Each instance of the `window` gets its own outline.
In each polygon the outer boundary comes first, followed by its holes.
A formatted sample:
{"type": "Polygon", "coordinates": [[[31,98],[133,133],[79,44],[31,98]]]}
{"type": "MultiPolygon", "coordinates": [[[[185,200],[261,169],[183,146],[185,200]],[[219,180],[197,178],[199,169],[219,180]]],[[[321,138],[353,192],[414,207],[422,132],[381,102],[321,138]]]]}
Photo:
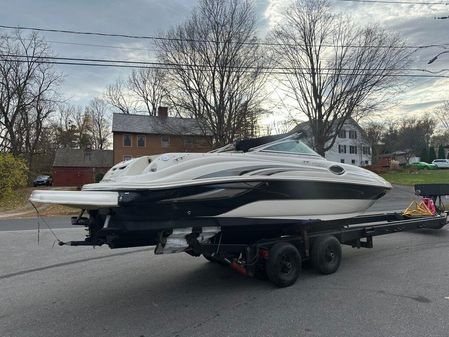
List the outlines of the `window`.
{"type": "Polygon", "coordinates": [[[346,146],[347,145],[338,145],[338,152],[341,153],[347,153],[346,146]]]}
{"type": "Polygon", "coordinates": [[[161,135],[161,146],[164,147],[169,147],[170,145],[170,136],[166,135],[161,135]]]}
{"type": "Polygon", "coordinates": [[[357,154],[357,147],[355,146],[351,146],[353,145],[349,146],[350,155],[351,154],[357,154]]]}
{"type": "Polygon", "coordinates": [[[287,141],[273,145],[263,149],[262,151],[266,151],[285,152],[295,154],[317,155],[317,153],[316,153],[306,145],[300,141],[296,140],[287,140],[287,141]]]}
{"type": "Polygon", "coordinates": [[[349,138],[352,139],[357,139],[357,131],[354,130],[350,130],[349,133],[349,138]]]}
{"type": "Polygon", "coordinates": [[[345,159],[340,159],[341,164],[342,163],[345,163],[345,159]]]}
{"type": "Polygon", "coordinates": [[[343,130],[343,129],[339,131],[338,138],[346,138],[346,130],[343,130]]]}
{"type": "Polygon", "coordinates": [[[365,165],[369,165],[369,161],[367,160],[365,160],[365,165]]]}
{"type": "Polygon", "coordinates": [[[355,164],[355,160],[353,159],[352,158],[351,162],[354,166],[355,164]]]}
{"type": "Polygon", "coordinates": [[[137,146],[140,147],[145,147],[146,145],[146,136],[144,135],[138,135],[137,138],[137,146]]]}
{"type": "Polygon", "coordinates": [[[194,140],[193,141],[193,137],[190,136],[186,136],[185,138],[184,136],[184,144],[186,147],[190,147],[193,146],[194,140]]]}
{"type": "Polygon", "coordinates": [[[132,145],[132,138],[130,134],[124,134],[123,137],[123,146],[126,147],[131,147],[132,145]]]}
{"type": "Polygon", "coordinates": [[[363,154],[366,155],[370,155],[371,153],[371,148],[366,146],[363,146],[362,149],[363,154]]]}
{"type": "Polygon", "coordinates": [[[123,161],[128,161],[132,159],[132,156],[128,155],[124,155],[123,157],[123,161]]]}

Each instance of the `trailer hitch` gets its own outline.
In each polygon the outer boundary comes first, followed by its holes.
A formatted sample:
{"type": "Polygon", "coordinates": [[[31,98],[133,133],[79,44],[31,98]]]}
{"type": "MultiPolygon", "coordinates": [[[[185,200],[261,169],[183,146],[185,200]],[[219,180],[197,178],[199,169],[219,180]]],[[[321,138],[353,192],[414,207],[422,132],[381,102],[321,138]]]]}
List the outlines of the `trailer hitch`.
{"type": "Polygon", "coordinates": [[[66,241],[68,242],[59,241],[58,244],[60,246],[65,246],[63,245],[72,246],[100,246],[104,244],[104,242],[99,240],[99,241],[92,242],[94,241],[89,241],[83,240],[85,241],[66,241]]]}

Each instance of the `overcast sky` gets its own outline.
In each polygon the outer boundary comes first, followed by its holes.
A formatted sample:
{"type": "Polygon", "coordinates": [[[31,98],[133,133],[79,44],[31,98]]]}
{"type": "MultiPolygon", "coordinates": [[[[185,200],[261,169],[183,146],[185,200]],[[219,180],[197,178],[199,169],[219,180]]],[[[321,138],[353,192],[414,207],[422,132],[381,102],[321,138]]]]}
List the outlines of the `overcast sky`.
{"type": "MultiPolygon", "coordinates": [[[[196,1],[192,0],[79,0],[75,1],[47,0],[16,0],[3,2],[0,14],[0,25],[21,26],[138,35],[155,35],[185,20],[189,15],[196,1]]],[[[342,11],[364,25],[383,25],[390,31],[399,33],[410,45],[421,45],[446,44],[449,52],[449,20],[437,20],[433,17],[449,15],[449,6],[433,5],[415,5],[330,1],[336,10],[342,11]]],[[[148,40],[137,40],[114,37],[80,36],[56,33],[42,33],[58,57],[70,57],[138,60],[153,61],[155,46],[148,40]]],[[[64,95],[74,104],[85,105],[92,97],[102,95],[107,85],[113,82],[119,77],[126,77],[129,70],[113,68],[101,68],[61,65],[56,68],[66,75],[62,89],[64,95]]],[[[449,78],[411,78],[404,93],[398,97],[396,105],[389,109],[390,113],[401,115],[412,113],[422,114],[431,111],[436,105],[449,98],[449,78]]],[[[279,20],[279,13],[288,0],[255,0],[261,37],[279,20]]],[[[444,50],[441,46],[417,50],[414,54],[413,64],[409,67],[436,71],[447,70],[438,74],[449,75],[449,54],[443,54],[432,65],[427,65],[428,60],[444,50]]],[[[277,99],[280,95],[274,95],[273,100],[277,99]]],[[[422,0],[409,0],[418,2],[422,0]]]]}

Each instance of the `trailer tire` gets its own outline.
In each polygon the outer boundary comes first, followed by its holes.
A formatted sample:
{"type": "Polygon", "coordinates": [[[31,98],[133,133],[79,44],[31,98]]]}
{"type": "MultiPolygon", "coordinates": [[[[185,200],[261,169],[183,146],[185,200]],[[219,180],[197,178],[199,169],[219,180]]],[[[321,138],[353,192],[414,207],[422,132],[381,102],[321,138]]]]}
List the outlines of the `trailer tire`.
{"type": "Polygon", "coordinates": [[[318,272],[322,274],[329,274],[333,273],[337,271],[340,265],[342,256],[342,252],[341,245],[339,241],[336,237],[332,236],[326,236],[322,237],[318,237],[312,244],[311,258],[314,269],[318,272]]]}
{"type": "Polygon", "coordinates": [[[254,277],[260,280],[264,281],[268,280],[268,276],[266,270],[266,266],[261,264],[262,263],[257,263],[259,264],[256,264],[254,272],[254,277]]]}
{"type": "Polygon", "coordinates": [[[292,244],[284,242],[279,242],[272,246],[269,252],[269,256],[266,262],[266,272],[269,280],[279,287],[287,287],[295,283],[300,274],[302,261],[301,256],[297,248],[292,244]]]}

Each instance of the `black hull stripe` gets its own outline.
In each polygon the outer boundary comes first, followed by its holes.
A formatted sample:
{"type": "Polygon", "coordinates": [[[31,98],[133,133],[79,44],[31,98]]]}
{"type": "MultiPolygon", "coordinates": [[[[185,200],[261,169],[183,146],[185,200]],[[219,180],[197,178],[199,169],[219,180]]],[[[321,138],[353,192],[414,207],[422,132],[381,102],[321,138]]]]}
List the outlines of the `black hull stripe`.
{"type": "Polygon", "coordinates": [[[387,187],[369,186],[354,184],[320,182],[312,181],[265,181],[253,182],[238,182],[217,184],[201,186],[192,186],[154,191],[141,191],[119,192],[119,203],[120,207],[113,211],[120,217],[142,219],[157,219],[164,220],[188,218],[203,216],[217,216],[253,202],[275,200],[314,200],[329,199],[376,200],[386,193],[387,187]],[[226,190],[227,194],[217,193],[217,198],[204,197],[211,196],[215,190],[226,190]]]}

